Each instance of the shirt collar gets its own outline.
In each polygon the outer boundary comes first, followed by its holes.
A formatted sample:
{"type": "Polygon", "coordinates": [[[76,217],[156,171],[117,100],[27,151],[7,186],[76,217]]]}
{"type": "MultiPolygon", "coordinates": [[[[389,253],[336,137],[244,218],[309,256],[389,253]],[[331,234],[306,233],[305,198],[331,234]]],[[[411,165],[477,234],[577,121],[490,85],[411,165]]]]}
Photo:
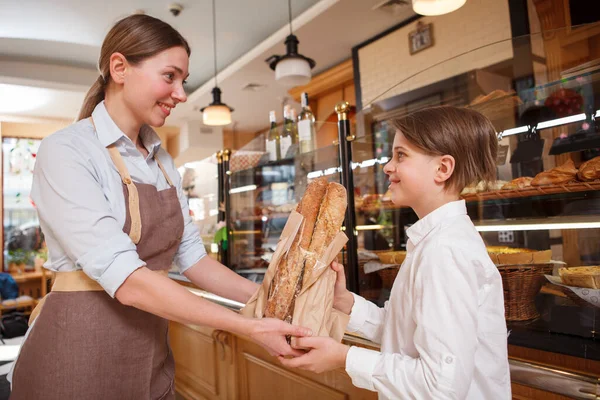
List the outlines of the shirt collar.
{"type": "Polygon", "coordinates": [[[449,218],[467,214],[465,200],[460,200],[447,203],[433,211],[407,229],[407,235],[414,246],[417,246],[420,241],[424,238],[437,226],[449,218]]]}
{"type": "MultiPolygon", "coordinates": [[[[121,140],[125,147],[131,147],[135,148],[135,144],[123,133],[110,116],[107,111],[103,100],[95,108],[92,115],[98,138],[103,146],[106,147],[121,140]]],[[[149,125],[143,125],[140,130],[140,137],[143,144],[149,152],[149,157],[152,157],[159,150],[161,143],[160,137],[156,133],[149,125]]]]}

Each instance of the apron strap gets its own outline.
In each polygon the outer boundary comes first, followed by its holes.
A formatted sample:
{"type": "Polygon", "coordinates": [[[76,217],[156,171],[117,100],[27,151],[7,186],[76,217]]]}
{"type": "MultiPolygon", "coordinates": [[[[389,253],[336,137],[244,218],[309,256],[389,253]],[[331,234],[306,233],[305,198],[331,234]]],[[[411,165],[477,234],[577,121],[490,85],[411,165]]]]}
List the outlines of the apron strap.
{"type": "Polygon", "coordinates": [[[132,241],[137,245],[141,238],[141,218],[139,204],[139,196],[137,188],[133,182],[122,157],[119,151],[114,144],[110,144],[107,148],[112,159],[120,174],[122,181],[126,186],[128,191],[128,203],[131,221],[131,226],[129,234],[132,241]]]}
{"type": "Polygon", "coordinates": [[[171,187],[175,186],[166,172],[161,162],[157,156],[156,157],[156,152],[153,157],[155,161],[156,161],[166,180],[171,187]]]}

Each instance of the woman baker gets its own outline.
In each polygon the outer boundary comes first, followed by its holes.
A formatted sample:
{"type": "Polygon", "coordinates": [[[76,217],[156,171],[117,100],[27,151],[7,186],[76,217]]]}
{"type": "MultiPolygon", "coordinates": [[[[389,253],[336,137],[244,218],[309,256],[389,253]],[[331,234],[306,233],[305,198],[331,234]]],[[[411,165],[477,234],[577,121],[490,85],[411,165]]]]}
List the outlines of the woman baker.
{"type": "Polygon", "coordinates": [[[161,146],[160,139],[150,126],[162,126],[174,107],[187,99],[183,86],[187,77],[190,49],[185,39],[167,23],[146,15],[133,15],[119,21],[108,33],[102,45],[99,63],[101,74],[88,92],[77,122],[43,140],[38,152],[31,195],[36,205],[49,250],[47,268],[57,272],[53,290],[32,315],[33,323],[16,362],[12,379],[12,399],[174,399],[174,362],[168,341],[168,320],[212,327],[248,336],[274,355],[300,355],[285,340],[285,335],[306,336],[310,331],[273,319],[251,320],[197,296],[165,276],[173,261],[187,278],[205,290],[244,303],[257,290],[257,285],[239,276],[206,255],[199,233],[191,219],[179,176],[172,159],[161,146]]]}

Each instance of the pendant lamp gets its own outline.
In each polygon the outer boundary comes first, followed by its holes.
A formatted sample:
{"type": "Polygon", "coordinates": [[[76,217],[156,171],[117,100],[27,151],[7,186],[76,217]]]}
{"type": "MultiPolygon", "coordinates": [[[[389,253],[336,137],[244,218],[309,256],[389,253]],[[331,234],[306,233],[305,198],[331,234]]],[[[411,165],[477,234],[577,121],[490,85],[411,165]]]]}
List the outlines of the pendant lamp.
{"type": "Polygon", "coordinates": [[[292,19],[291,0],[288,0],[289,24],[291,34],[287,36],[285,41],[286,51],[286,55],[273,55],[266,60],[272,70],[275,70],[275,79],[281,84],[287,87],[293,87],[307,84],[311,79],[311,71],[316,65],[315,61],[298,53],[298,46],[299,42],[297,37],[292,33],[292,19]]]}
{"type": "Polygon", "coordinates": [[[203,116],[203,124],[211,126],[221,126],[231,123],[231,113],[235,110],[221,101],[221,91],[217,84],[217,60],[216,37],[216,13],[215,0],[212,1],[213,13],[213,37],[214,59],[214,74],[215,86],[212,90],[213,101],[208,106],[201,109],[203,116]]]}
{"type": "Polygon", "coordinates": [[[461,7],[466,3],[466,0],[412,0],[414,12],[421,15],[430,16],[434,16],[446,14],[455,11],[461,7]]]}

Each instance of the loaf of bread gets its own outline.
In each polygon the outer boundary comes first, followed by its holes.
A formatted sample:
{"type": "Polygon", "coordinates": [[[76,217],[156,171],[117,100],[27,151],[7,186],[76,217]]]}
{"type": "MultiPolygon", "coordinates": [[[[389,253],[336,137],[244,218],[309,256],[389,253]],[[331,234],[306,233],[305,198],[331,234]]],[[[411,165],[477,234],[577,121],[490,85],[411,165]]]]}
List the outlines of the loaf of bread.
{"type": "Polygon", "coordinates": [[[521,189],[526,188],[531,186],[531,181],[534,179],[531,177],[519,177],[521,178],[516,178],[502,186],[501,190],[510,190],[521,189]]]}
{"type": "Polygon", "coordinates": [[[323,256],[325,251],[333,239],[339,232],[344,220],[347,205],[346,190],[342,185],[335,183],[329,183],[326,194],[320,209],[315,228],[310,245],[308,249],[308,255],[305,265],[305,279],[307,282],[317,267],[327,267],[318,264],[318,260],[323,256]]]}
{"type": "Polygon", "coordinates": [[[303,249],[307,249],[310,245],[317,217],[329,184],[324,176],[315,180],[308,185],[305,194],[297,207],[297,211],[305,218],[299,233],[295,238],[286,256],[281,259],[270,287],[264,312],[264,316],[285,320],[289,318],[293,309],[293,301],[302,283],[302,277],[304,266],[303,249]]]}
{"type": "Polygon", "coordinates": [[[563,284],[569,286],[596,289],[600,289],[600,266],[588,266],[584,267],[579,267],[563,268],[559,269],[559,274],[563,284]]]}
{"type": "Polygon", "coordinates": [[[574,180],[578,172],[574,165],[573,160],[569,160],[561,165],[550,170],[539,173],[531,182],[531,186],[538,186],[557,185],[569,183],[570,181],[574,180]]]}
{"type": "Polygon", "coordinates": [[[581,165],[577,174],[578,179],[582,181],[590,181],[600,179],[600,156],[599,156],[585,162],[581,165]]]}

